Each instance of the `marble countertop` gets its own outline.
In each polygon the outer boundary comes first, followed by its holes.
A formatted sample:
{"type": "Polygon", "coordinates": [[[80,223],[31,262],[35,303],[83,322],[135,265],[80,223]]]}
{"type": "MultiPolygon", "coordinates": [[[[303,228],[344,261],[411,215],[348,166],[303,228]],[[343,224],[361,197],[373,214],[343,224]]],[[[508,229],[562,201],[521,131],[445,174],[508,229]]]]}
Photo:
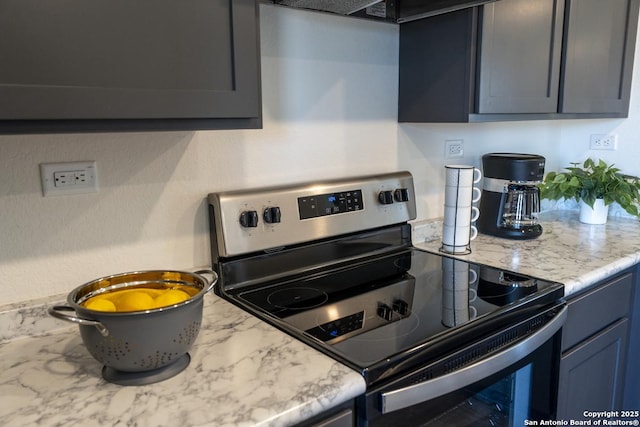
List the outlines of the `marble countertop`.
{"type": "MultiPolygon", "coordinates": [[[[579,222],[579,212],[571,210],[558,210],[541,213],[540,222],[543,228],[543,234],[534,240],[512,240],[479,234],[477,238],[471,241],[471,254],[455,256],[457,258],[563,283],[567,296],[587,288],[597,282],[640,262],[640,223],[637,219],[611,215],[605,225],[590,225],[579,222]]],[[[414,225],[414,245],[421,249],[438,253],[441,245],[441,220],[414,225]]]]}
{"type": "MultiPolygon", "coordinates": [[[[85,426],[92,425],[181,426],[287,426],[323,412],[363,393],[366,387],[361,375],[272,327],[212,294],[206,296],[202,327],[191,353],[191,362],[185,370],[173,378],[151,385],[125,387],[108,383],[101,376],[101,365],[86,352],[77,327],[52,318],[45,313],[47,304],[65,300],[63,295],[58,300],[47,299],[35,306],[31,302],[0,308],[0,426],[85,426]]],[[[515,241],[480,235],[471,244],[472,253],[458,258],[564,283],[567,296],[580,290],[640,262],[640,220],[610,216],[607,225],[588,225],[579,223],[577,211],[554,211],[540,214],[544,234],[535,240],[515,241]]],[[[414,224],[414,246],[432,252],[439,252],[442,223],[436,220],[414,224]]]]}
{"type": "Polygon", "coordinates": [[[120,386],[106,382],[101,376],[102,366],[87,352],[76,326],[46,316],[46,304],[35,308],[15,307],[0,314],[0,339],[6,340],[0,347],[0,426],[88,426],[93,425],[128,426],[287,426],[323,412],[363,393],[365,389],[364,380],[360,374],[281,332],[212,294],[206,295],[201,331],[191,352],[191,362],[185,370],[174,377],[159,383],[142,386],[120,386]],[[25,332],[32,334],[36,336],[18,337],[25,332]]]}

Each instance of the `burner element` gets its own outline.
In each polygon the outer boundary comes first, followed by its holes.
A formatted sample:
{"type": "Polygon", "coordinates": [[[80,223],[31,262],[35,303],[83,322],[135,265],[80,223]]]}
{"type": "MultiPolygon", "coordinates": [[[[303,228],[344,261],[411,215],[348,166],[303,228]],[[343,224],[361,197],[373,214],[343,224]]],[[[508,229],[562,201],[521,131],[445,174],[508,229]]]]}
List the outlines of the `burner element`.
{"type": "Polygon", "coordinates": [[[277,290],[270,294],[267,298],[268,303],[275,307],[286,309],[301,310],[320,306],[326,302],[329,297],[324,291],[315,288],[305,287],[294,287],[290,288],[277,290]]]}

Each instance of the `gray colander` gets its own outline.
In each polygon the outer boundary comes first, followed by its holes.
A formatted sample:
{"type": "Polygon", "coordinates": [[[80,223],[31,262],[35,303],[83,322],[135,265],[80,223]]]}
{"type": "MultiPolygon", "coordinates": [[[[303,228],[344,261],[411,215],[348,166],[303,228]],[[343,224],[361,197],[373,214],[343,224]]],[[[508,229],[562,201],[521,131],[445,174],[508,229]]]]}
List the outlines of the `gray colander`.
{"type": "Polygon", "coordinates": [[[124,273],[96,279],[73,290],[67,297],[68,306],[53,306],[48,309],[49,314],[57,318],[78,324],[83,341],[90,354],[106,367],[123,372],[139,372],[155,370],[171,364],[186,354],[197,338],[201,325],[204,295],[212,289],[217,279],[216,273],[209,270],[199,271],[194,273],[179,271],[156,270],[124,273]],[[178,284],[197,288],[199,292],[187,300],[175,305],[151,310],[130,312],[102,312],[88,309],[80,304],[94,295],[117,289],[140,287],[151,284],[178,284]],[[205,279],[202,274],[211,275],[211,280],[205,279]]]}

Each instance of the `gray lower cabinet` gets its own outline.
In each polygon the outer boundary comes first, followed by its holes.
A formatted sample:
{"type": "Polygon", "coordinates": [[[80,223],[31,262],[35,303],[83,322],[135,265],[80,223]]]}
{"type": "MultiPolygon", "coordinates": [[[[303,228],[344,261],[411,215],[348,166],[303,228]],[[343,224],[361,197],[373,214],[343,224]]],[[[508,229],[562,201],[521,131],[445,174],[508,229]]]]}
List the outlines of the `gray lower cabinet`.
{"type": "Polygon", "coordinates": [[[624,365],[627,345],[628,319],[623,319],[608,328],[583,342],[579,346],[563,355],[561,361],[558,406],[558,419],[567,420],[578,420],[589,419],[584,416],[584,411],[605,410],[610,411],[623,409],[622,404],[624,380],[624,365]]]}
{"type": "Polygon", "coordinates": [[[259,5],[257,0],[212,0],[192,2],[178,2],[171,0],[119,0],[92,2],[80,0],[45,3],[35,0],[0,0],[0,118],[0,133],[37,133],[63,131],[174,130],[246,128],[261,128],[259,25],[259,5]]]}
{"type": "Polygon", "coordinates": [[[355,425],[355,420],[354,401],[352,400],[344,403],[321,414],[315,416],[296,425],[296,427],[351,427],[355,425]]]}
{"type": "MultiPolygon", "coordinates": [[[[636,287],[634,293],[632,307],[633,305],[629,335],[628,362],[627,366],[623,406],[625,409],[636,410],[640,407],[640,363],[637,362],[640,360],[640,283],[636,283],[636,287]]],[[[640,270],[640,264],[636,270],[636,277],[640,277],[637,272],[640,270]]]]}
{"type": "Polygon", "coordinates": [[[400,25],[399,106],[399,122],[449,122],[616,117],[627,117],[640,0],[503,0],[482,6],[444,14],[400,25]]]}
{"type": "Polygon", "coordinates": [[[614,411],[623,409],[627,358],[632,295],[634,291],[636,276],[634,271],[628,271],[594,287],[585,293],[575,296],[568,301],[568,319],[563,329],[562,354],[560,365],[557,418],[563,420],[582,420],[584,411],[614,411]]]}

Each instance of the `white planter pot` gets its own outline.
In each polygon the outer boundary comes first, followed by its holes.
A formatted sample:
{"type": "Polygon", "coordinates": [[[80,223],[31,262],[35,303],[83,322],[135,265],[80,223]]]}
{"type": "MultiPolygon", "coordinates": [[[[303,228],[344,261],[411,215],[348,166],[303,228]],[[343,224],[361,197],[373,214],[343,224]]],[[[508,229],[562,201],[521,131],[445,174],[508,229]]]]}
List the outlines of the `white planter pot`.
{"type": "Polygon", "coordinates": [[[580,203],[580,222],[588,224],[605,224],[607,221],[609,206],[604,204],[604,199],[596,199],[595,203],[593,208],[581,200],[580,203]]]}

